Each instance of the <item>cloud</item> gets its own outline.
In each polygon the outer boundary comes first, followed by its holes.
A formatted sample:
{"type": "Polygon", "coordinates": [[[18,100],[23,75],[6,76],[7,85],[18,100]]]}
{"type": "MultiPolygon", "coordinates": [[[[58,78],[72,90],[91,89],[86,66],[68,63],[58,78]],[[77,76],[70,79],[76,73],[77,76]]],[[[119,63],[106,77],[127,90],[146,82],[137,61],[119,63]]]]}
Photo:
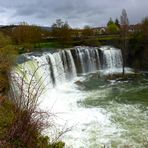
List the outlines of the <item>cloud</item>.
{"type": "Polygon", "coordinates": [[[146,0],[138,1],[140,0],[102,0],[71,0],[18,0],[0,0],[1,5],[0,6],[0,23],[4,23],[9,24],[25,21],[32,24],[47,25],[52,25],[53,22],[58,18],[68,21],[71,26],[76,27],[83,27],[84,25],[99,26],[105,26],[110,17],[115,18],[120,16],[122,9],[124,8],[126,9],[131,23],[135,23],[140,22],[142,18],[148,15],[148,11],[147,7],[148,5],[148,1],[146,0]]]}

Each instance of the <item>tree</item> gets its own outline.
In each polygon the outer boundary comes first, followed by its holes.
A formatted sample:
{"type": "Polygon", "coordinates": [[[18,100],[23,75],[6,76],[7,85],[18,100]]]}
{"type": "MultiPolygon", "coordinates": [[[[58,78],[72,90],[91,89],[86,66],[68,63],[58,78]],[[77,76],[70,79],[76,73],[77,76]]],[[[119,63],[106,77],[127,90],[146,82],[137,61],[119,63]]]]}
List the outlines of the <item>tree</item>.
{"type": "Polygon", "coordinates": [[[52,27],[51,25],[52,31],[52,36],[55,38],[59,38],[61,35],[61,29],[64,23],[61,19],[57,19],[55,23],[53,23],[52,27]]]}
{"type": "Polygon", "coordinates": [[[122,27],[123,26],[128,26],[129,25],[129,21],[127,15],[127,13],[125,9],[122,10],[122,15],[120,17],[122,27]]]}
{"type": "Polygon", "coordinates": [[[69,22],[65,22],[62,27],[61,30],[61,35],[62,39],[61,37],[61,42],[63,45],[67,45],[71,44],[72,40],[72,32],[71,28],[68,23],[69,22]]]}
{"type": "Polygon", "coordinates": [[[52,25],[52,37],[56,38],[58,42],[62,44],[63,46],[68,45],[71,43],[72,38],[71,34],[72,36],[72,33],[70,25],[69,26],[68,22],[64,22],[60,19],[55,20],[57,21],[52,25]]]}
{"type": "Polygon", "coordinates": [[[41,41],[42,36],[42,32],[40,27],[34,25],[30,25],[24,22],[23,23],[19,23],[21,24],[17,26],[13,29],[13,40],[16,44],[20,45],[31,44],[35,44],[41,41]]]}
{"type": "Polygon", "coordinates": [[[113,23],[109,25],[108,26],[107,28],[109,33],[113,34],[118,33],[119,29],[117,25],[114,23],[113,23]]]}
{"type": "Polygon", "coordinates": [[[80,43],[86,46],[96,46],[94,47],[99,46],[100,46],[100,42],[98,40],[95,36],[95,34],[94,29],[87,25],[83,27],[85,28],[82,30],[81,37],[82,41],[81,39],[82,42],[80,43]]]}
{"type": "Polygon", "coordinates": [[[126,60],[127,48],[127,43],[128,29],[129,22],[125,8],[124,10],[123,8],[122,13],[120,17],[120,21],[121,25],[120,24],[121,29],[121,33],[122,47],[123,62],[123,69],[122,74],[124,77],[125,73],[125,68],[126,62],[125,58],[126,60]]]}
{"type": "Polygon", "coordinates": [[[114,23],[111,17],[110,18],[110,19],[107,24],[107,26],[112,25],[110,24],[114,24],[114,23]]]}
{"type": "Polygon", "coordinates": [[[11,41],[10,37],[9,37],[5,35],[1,32],[0,33],[0,48],[2,48],[9,45],[10,43],[11,45],[11,41]]]}
{"type": "Polygon", "coordinates": [[[16,53],[15,49],[11,46],[11,42],[10,38],[1,33],[0,34],[0,96],[5,95],[6,95],[7,92],[9,87],[9,82],[8,84],[9,78],[9,74],[11,67],[14,62],[16,54],[16,53]]]}
{"type": "Polygon", "coordinates": [[[92,36],[93,36],[94,32],[93,34],[93,31],[90,26],[87,25],[83,27],[85,28],[82,30],[82,37],[84,38],[88,38],[92,36]]]}
{"type": "Polygon", "coordinates": [[[120,27],[119,20],[116,18],[115,23],[118,27],[119,29],[120,27]]]}
{"type": "Polygon", "coordinates": [[[141,45],[142,59],[141,57],[142,68],[148,69],[148,17],[145,17],[142,21],[140,28],[142,29],[140,29],[141,31],[141,39],[140,39],[141,44],[140,47],[141,45]]]}
{"type": "Polygon", "coordinates": [[[141,29],[142,37],[147,43],[148,39],[148,17],[146,17],[142,20],[141,29]]]}

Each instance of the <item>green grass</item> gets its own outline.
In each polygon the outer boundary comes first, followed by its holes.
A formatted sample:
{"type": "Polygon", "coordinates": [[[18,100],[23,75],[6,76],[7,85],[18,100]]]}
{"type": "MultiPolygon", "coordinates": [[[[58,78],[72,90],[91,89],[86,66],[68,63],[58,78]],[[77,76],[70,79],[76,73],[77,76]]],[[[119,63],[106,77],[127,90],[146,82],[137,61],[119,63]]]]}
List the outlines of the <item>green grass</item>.
{"type": "Polygon", "coordinates": [[[62,46],[57,42],[46,42],[44,43],[40,43],[35,45],[35,48],[58,48],[62,46]]]}
{"type": "Polygon", "coordinates": [[[37,52],[44,51],[41,49],[50,49],[48,50],[53,49],[58,49],[69,48],[73,47],[73,46],[72,42],[71,44],[67,44],[63,45],[58,42],[54,42],[52,41],[50,42],[45,42],[33,44],[16,45],[15,47],[18,49],[18,53],[21,54],[28,52],[34,52],[39,51],[37,52]]]}
{"type": "Polygon", "coordinates": [[[99,41],[104,40],[109,40],[118,39],[119,41],[120,37],[116,36],[107,36],[105,37],[98,38],[99,41]]]}

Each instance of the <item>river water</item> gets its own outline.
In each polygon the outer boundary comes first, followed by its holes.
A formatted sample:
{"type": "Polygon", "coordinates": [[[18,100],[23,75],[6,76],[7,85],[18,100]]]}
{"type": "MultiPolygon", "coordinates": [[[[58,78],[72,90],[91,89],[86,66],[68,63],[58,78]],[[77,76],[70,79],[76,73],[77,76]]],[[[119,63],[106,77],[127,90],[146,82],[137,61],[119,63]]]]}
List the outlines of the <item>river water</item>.
{"type": "Polygon", "coordinates": [[[97,148],[107,146],[105,147],[120,148],[124,147],[137,148],[148,148],[148,83],[148,75],[146,74],[139,78],[133,79],[133,78],[123,81],[117,80],[113,80],[109,81],[103,78],[98,78],[98,73],[95,74],[90,74],[83,76],[77,78],[77,84],[74,83],[76,80],[72,82],[64,84],[52,90],[52,92],[46,94],[46,99],[41,104],[42,107],[51,110],[49,111],[57,115],[55,122],[59,125],[64,128],[71,128],[71,130],[62,136],[62,140],[66,142],[66,147],[81,148],[97,148]]]}
{"type": "MultiPolygon", "coordinates": [[[[116,79],[110,80],[106,79],[106,75],[118,75],[122,73],[122,54],[120,49],[108,46],[104,46],[99,48],[87,47],[75,47],[72,49],[59,50],[52,53],[51,52],[39,53],[30,53],[23,55],[20,59],[25,59],[16,66],[13,71],[14,78],[18,78],[14,82],[13,88],[18,96],[22,91],[22,86],[22,78],[24,79],[23,92],[24,96],[23,100],[26,100],[26,96],[28,96],[28,92],[32,93],[37,92],[40,94],[39,90],[45,88],[46,90],[39,98],[39,107],[44,110],[49,112],[51,115],[49,122],[54,123],[44,132],[51,138],[50,140],[58,139],[59,135],[61,135],[59,139],[65,142],[67,148],[133,148],[148,148],[148,77],[148,73],[143,73],[138,76],[129,78],[125,80],[116,79]],[[62,135],[60,131],[65,132],[62,135]]],[[[134,74],[130,68],[126,68],[125,72],[131,75],[134,74]]]]}

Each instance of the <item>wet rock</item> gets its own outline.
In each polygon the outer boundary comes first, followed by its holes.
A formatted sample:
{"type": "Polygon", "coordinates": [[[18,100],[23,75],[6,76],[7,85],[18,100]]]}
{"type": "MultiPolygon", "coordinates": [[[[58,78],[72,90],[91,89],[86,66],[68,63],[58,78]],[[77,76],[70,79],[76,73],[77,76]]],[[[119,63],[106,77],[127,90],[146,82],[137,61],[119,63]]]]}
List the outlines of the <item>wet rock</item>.
{"type": "Polygon", "coordinates": [[[80,85],[78,86],[83,85],[83,82],[79,81],[76,81],[75,84],[80,85]]]}

